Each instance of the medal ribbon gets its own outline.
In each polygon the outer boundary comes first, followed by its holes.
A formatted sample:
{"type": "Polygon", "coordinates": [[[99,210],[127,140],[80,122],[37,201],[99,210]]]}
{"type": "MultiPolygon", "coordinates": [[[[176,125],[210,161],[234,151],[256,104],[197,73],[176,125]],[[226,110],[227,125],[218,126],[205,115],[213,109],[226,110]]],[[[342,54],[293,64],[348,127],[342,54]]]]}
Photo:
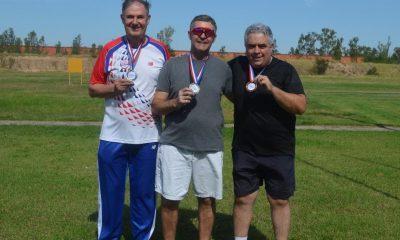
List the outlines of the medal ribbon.
{"type": "Polygon", "coordinates": [[[128,49],[128,54],[131,61],[131,70],[133,71],[135,67],[136,63],[137,60],[140,54],[142,47],[143,43],[142,41],[135,52],[133,52],[133,49],[130,44],[127,38],[126,38],[128,49]]]}
{"type": "Polygon", "coordinates": [[[263,73],[266,67],[266,66],[260,71],[256,77],[254,77],[254,70],[250,64],[249,65],[249,82],[254,82],[254,80],[255,78],[263,73]]]}
{"type": "Polygon", "coordinates": [[[189,70],[191,77],[191,82],[196,84],[200,85],[204,71],[204,68],[208,59],[208,56],[204,63],[198,74],[196,74],[193,62],[192,54],[189,54],[189,70]]]}

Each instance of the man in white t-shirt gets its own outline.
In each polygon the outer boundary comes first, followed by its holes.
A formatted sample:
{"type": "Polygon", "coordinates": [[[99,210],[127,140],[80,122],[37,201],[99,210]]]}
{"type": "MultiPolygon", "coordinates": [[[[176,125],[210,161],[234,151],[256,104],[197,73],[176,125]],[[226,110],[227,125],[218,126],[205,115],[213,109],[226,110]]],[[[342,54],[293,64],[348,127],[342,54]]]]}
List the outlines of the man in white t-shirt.
{"type": "Polygon", "coordinates": [[[121,19],[125,29],[126,35],[109,42],[103,48],[94,67],[90,81],[89,92],[90,97],[99,97],[105,99],[105,112],[100,137],[100,143],[98,151],[99,197],[98,239],[119,239],[121,235],[124,204],[125,180],[129,168],[130,194],[130,220],[132,228],[133,239],[138,240],[149,239],[154,229],[156,207],[155,188],[155,170],[160,121],[151,111],[151,103],[155,90],[159,73],[163,65],[169,57],[169,53],[165,45],[145,35],[150,19],[149,9],[150,5],[147,1],[137,0],[124,0],[122,7],[121,19]]]}

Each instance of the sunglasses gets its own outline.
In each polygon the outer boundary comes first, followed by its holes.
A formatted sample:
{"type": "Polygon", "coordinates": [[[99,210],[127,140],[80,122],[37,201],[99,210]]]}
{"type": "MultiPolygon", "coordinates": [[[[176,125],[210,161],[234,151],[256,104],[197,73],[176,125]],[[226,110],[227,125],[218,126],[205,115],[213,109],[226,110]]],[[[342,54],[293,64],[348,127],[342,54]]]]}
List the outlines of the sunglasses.
{"type": "Polygon", "coordinates": [[[197,27],[198,28],[193,28],[191,31],[191,33],[198,36],[199,37],[201,37],[204,33],[207,38],[210,37],[215,37],[215,31],[207,28],[197,27]]]}

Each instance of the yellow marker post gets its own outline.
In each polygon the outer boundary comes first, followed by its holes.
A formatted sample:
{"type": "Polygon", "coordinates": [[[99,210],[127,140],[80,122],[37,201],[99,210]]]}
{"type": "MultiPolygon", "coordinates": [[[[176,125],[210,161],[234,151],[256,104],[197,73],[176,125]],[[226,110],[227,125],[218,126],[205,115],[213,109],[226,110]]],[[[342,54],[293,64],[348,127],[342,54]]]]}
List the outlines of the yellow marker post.
{"type": "Polygon", "coordinates": [[[68,65],[69,81],[69,85],[71,85],[71,73],[80,73],[81,75],[81,86],[83,83],[83,79],[82,81],[83,75],[83,62],[82,58],[77,58],[71,57],[69,58],[68,59],[68,65]]]}

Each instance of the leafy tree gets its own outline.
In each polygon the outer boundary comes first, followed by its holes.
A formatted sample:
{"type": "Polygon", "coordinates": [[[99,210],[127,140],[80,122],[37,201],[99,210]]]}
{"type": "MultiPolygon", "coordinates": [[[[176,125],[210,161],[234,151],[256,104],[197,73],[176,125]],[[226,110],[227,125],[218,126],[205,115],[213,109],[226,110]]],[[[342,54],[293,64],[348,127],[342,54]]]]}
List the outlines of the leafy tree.
{"type": "Polygon", "coordinates": [[[172,35],[174,34],[175,30],[171,26],[167,26],[169,27],[166,27],[157,34],[157,38],[165,44],[168,45],[170,45],[172,41],[172,35]]]}
{"type": "Polygon", "coordinates": [[[339,60],[340,60],[343,54],[343,47],[342,49],[343,38],[339,38],[341,39],[336,39],[336,43],[332,49],[331,54],[334,58],[334,59],[339,60]]]}
{"type": "Polygon", "coordinates": [[[277,41],[274,37],[273,42],[274,47],[272,53],[273,54],[279,54],[277,42],[277,41]]]}
{"type": "Polygon", "coordinates": [[[389,56],[389,51],[391,43],[390,38],[389,36],[388,39],[386,43],[379,42],[377,48],[373,48],[365,46],[362,46],[358,49],[360,49],[360,55],[364,57],[364,61],[367,62],[389,63],[393,62],[389,56]]]}
{"type": "Polygon", "coordinates": [[[298,41],[298,45],[296,49],[295,48],[293,53],[296,54],[305,55],[306,53],[306,46],[305,48],[306,44],[305,35],[301,34],[298,41]]]}
{"type": "Polygon", "coordinates": [[[400,47],[395,47],[394,50],[394,52],[392,56],[392,61],[396,63],[400,63],[400,47]]]}
{"type": "Polygon", "coordinates": [[[5,50],[5,41],[4,36],[2,33],[0,36],[0,53],[4,52],[5,50]]]}
{"type": "Polygon", "coordinates": [[[358,45],[359,38],[358,37],[354,37],[349,41],[348,45],[349,45],[348,53],[352,60],[353,61],[355,61],[360,54],[360,47],[358,45]]]}
{"type": "Polygon", "coordinates": [[[43,49],[45,46],[46,45],[44,36],[41,36],[39,40],[37,45],[35,46],[35,50],[34,52],[39,54],[43,52],[43,49]]]}
{"type": "Polygon", "coordinates": [[[320,48],[318,49],[319,55],[333,55],[333,50],[336,45],[337,45],[336,32],[332,29],[327,28],[323,28],[322,31],[322,33],[318,35],[318,39],[320,44],[320,48]]]}
{"type": "Polygon", "coordinates": [[[375,48],[373,48],[365,46],[360,46],[359,51],[360,49],[360,55],[364,57],[364,61],[368,62],[372,62],[376,61],[378,54],[378,50],[375,48]]]}
{"type": "Polygon", "coordinates": [[[291,49],[290,53],[292,54],[309,55],[313,55],[317,53],[320,55],[329,55],[333,56],[337,59],[340,59],[344,51],[342,46],[343,38],[336,38],[336,32],[332,29],[326,28],[321,29],[321,34],[314,32],[310,32],[306,34],[301,34],[299,38],[297,48],[295,49],[291,49]],[[319,48],[316,47],[317,43],[319,44],[319,48]]]}
{"type": "Polygon", "coordinates": [[[391,43],[390,38],[389,36],[386,44],[379,42],[377,47],[378,53],[378,61],[381,62],[389,62],[389,51],[391,43]]]}
{"type": "Polygon", "coordinates": [[[307,35],[301,34],[299,39],[297,48],[292,51],[293,54],[308,55],[312,55],[316,54],[316,49],[315,45],[318,38],[318,34],[314,32],[310,32],[306,34],[307,35]]]}
{"type": "Polygon", "coordinates": [[[61,54],[62,52],[62,46],[60,41],[58,41],[55,46],[56,48],[56,54],[61,54]]]}
{"type": "Polygon", "coordinates": [[[104,45],[98,45],[97,48],[98,52],[100,52],[102,50],[103,46],[104,45]]]}
{"type": "Polygon", "coordinates": [[[21,53],[22,43],[22,42],[21,38],[17,37],[15,41],[14,50],[11,52],[20,53],[21,53]]]}
{"type": "Polygon", "coordinates": [[[31,31],[24,40],[25,50],[26,53],[34,53],[39,54],[42,52],[43,48],[45,45],[45,40],[44,36],[41,36],[39,40],[38,37],[35,31],[31,31]]]}
{"type": "Polygon", "coordinates": [[[175,30],[171,26],[167,26],[169,27],[166,27],[158,33],[157,34],[157,39],[164,43],[167,47],[171,55],[172,56],[176,55],[175,54],[173,49],[171,48],[172,36],[174,34],[175,30]]]}
{"type": "Polygon", "coordinates": [[[400,47],[395,47],[394,50],[395,53],[400,60],[400,47]]]}
{"type": "Polygon", "coordinates": [[[13,28],[8,28],[10,29],[5,30],[1,36],[0,39],[0,52],[15,52],[15,50],[16,36],[15,36],[13,28]]]}
{"type": "Polygon", "coordinates": [[[97,55],[97,50],[96,45],[97,44],[93,43],[90,50],[90,54],[94,59],[97,55]]]}
{"type": "Polygon", "coordinates": [[[311,55],[312,55],[316,54],[317,50],[315,45],[318,39],[319,35],[317,33],[313,32],[312,32],[305,35],[305,48],[306,54],[311,55]]]}
{"type": "Polygon", "coordinates": [[[34,31],[30,31],[27,36],[24,40],[25,49],[25,53],[33,53],[34,51],[34,47],[38,45],[38,41],[36,32],[34,31]]]}
{"type": "Polygon", "coordinates": [[[72,46],[72,54],[74,54],[79,55],[81,51],[81,36],[80,34],[76,36],[73,41],[72,46]]]}
{"type": "Polygon", "coordinates": [[[219,53],[221,57],[225,57],[226,53],[226,46],[225,45],[221,46],[221,48],[219,49],[219,53]]]}
{"type": "Polygon", "coordinates": [[[226,46],[224,45],[222,46],[221,47],[219,51],[220,53],[225,54],[226,52],[226,46]]]}
{"type": "Polygon", "coordinates": [[[14,30],[11,28],[9,28],[8,33],[7,37],[6,35],[7,45],[7,50],[8,52],[12,52],[12,49],[15,44],[16,38],[15,33],[14,35],[14,30]]]}

